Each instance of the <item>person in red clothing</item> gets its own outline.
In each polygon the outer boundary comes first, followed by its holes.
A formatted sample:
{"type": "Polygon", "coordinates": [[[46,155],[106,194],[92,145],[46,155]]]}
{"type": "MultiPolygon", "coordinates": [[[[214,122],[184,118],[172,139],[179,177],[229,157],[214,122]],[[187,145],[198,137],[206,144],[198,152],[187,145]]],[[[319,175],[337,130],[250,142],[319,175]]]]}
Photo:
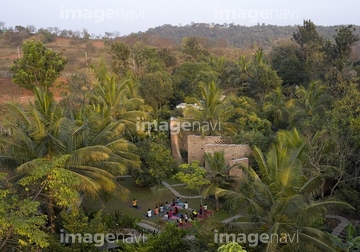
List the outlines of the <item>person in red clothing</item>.
{"type": "Polygon", "coordinates": [[[169,212],[169,217],[170,219],[173,215],[173,213],[171,209],[169,212]]]}
{"type": "Polygon", "coordinates": [[[174,209],[174,215],[177,215],[178,213],[178,208],[176,206],[174,209]]]}
{"type": "Polygon", "coordinates": [[[203,206],[201,205],[200,204],[199,215],[202,215],[203,211],[203,206]]]}

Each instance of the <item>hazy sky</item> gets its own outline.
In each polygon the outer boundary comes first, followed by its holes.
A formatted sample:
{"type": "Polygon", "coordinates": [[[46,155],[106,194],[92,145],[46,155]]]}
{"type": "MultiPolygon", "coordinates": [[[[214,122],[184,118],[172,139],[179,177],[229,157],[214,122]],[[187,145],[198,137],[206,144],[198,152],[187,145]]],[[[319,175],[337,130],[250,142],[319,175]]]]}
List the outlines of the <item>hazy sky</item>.
{"type": "Polygon", "coordinates": [[[57,27],[64,29],[81,30],[85,28],[91,33],[102,34],[106,31],[110,32],[119,31],[122,36],[132,32],[145,31],[149,28],[164,25],[162,24],[185,25],[193,22],[214,23],[231,23],[249,26],[258,24],[293,25],[302,23],[303,19],[310,19],[317,25],[355,24],[360,25],[360,18],[358,13],[360,5],[360,0],[344,0],[340,1],[328,0],[212,0],[186,0],[176,1],[154,0],[150,1],[140,0],[62,0],[55,1],[46,0],[2,0],[0,6],[0,21],[5,22],[6,26],[27,25],[33,25],[37,28],[57,27]]]}

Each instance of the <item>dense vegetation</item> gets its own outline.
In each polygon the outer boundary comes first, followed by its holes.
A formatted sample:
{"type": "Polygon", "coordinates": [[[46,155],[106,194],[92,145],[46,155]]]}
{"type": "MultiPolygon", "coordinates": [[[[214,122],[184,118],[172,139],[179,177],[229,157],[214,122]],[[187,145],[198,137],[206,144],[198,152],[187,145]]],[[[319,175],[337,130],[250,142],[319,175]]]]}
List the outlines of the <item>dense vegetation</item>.
{"type": "MultiPolygon", "coordinates": [[[[12,61],[13,81],[34,94],[34,101],[27,104],[10,103],[6,108],[6,113],[1,119],[2,126],[11,132],[0,136],[0,250],[9,251],[13,248],[29,251],[40,249],[44,251],[97,251],[96,245],[87,243],[74,244],[70,247],[59,242],[63,230],[74,233],[105,233],[116,228],[134,228],[135,220],[117,213],[110,215],[86,210],[81,203],[81,198],[123,198],[130,194],[117,177],[130,173],[139,187],[154,187],[161,194],[161,181],[175,177],[206,197],[215,197],[215,209],[242,213],[242,217],[235,222],[225,226],[212,219],[201,224],[195,223],[191,231],[194,239],[188,239],[184,230],[167,224],[159,235],[150,234],[147,243],[121,244],[124,251],[217,251],[229,251],[233,249],[251,251],[356,251],[360,249],[359,230],[354,229],[346,241],[337,240],[329,234],[325,222],[326,213],[344,215],[351,219],[360,214],[360,201],[358,195],[360,188],[359,136],[360,122],[360,66],[355,47],[360,39],[355,27],[351,25],[326,28],[317,26],[307,19],[301,27],[256,26],[251,28],[232,25],[215,25],[195,24],[183,27],[166,26],[151,29],[145,34],[133,34],[125,38],[114,38],[108,33],[102,58],[77,65],[65,53],[45,46],[60,36],[73,36],[73,32],[41,29],[35,34],[35,27],[8,29],[0,24],[1,43],[13,46],[23,44],[22,58],[12,61]],[[169,131],[139,130],[138,124],[140,120],[154,123],[168,120],[173,116],[185,120],[196,120],[201,122],[199,134],[226,136],[235,143],[247,143],[253,148],[250,168],[244,169],[245,179],[231,178],[222,152],[204,156],[210,167],[206,172],[197,162],[179,165],[171,157],[169,131]],[[299,243],[261,243],[255,248],[232,243],[222,246],[214,242],[214,229],[225,232],[262,233],[298,233],[299,243]],[[73,73],[62,87],[63,95],[59,101],[54,96],[54,81],[66,68],[65,64],[72,64],[73,73]],[[163,39],[172,38],[176,47],[156,46],[151,40],[155,35],[163,39]],[[224,127],[204,130],[204,124],[220,122],[224,127]],[[234,48],[252,44],[256,44],[251,53],[234,48]],[[197,104],[178,110],[176,105],[183,102],[197,104]],[[221,46],[219,40],[229,38],[227,46],[221,46]],[[272,43],[279,38],[285,38],[281,43],[272,43]],[[218,43],[206,44],[205,38],[218,43]]],[[[73,38],[73,43],[92,51],[91,35],[85,30],[73,38]]]]}

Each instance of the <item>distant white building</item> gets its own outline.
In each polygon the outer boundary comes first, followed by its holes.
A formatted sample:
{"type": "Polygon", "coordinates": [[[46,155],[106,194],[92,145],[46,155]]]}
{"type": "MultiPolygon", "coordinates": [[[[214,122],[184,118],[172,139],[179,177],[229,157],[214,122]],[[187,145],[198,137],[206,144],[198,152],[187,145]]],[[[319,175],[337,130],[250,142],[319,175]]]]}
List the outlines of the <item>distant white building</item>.
{"type": "Polygon", "coordinates": [[[182,108],[180,109],[183,109],[187,107],[191,106],[199,110],[202,110],[202,107],[198,105],[195,103],[196,104],[181,103],[177,105],[176,108],[178,109],[182,108]]]}

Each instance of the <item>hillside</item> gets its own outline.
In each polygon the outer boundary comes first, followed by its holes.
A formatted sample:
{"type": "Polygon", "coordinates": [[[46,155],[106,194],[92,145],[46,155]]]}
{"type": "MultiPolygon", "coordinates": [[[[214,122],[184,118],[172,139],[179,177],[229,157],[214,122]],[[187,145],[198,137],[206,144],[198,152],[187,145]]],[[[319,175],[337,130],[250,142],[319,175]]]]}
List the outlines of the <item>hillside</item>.
{"type": "MultiPolygon", "coordinates": [[[[265,25],[265,24],[254,26],[245,26],[230,24],[224,24],[222,25],[218,24],[194,23],[193,24],[184,26],[179,26],[165,25],[149,29],[145,34],[153,36],[158,36],[170,39],[172,39],[178,43],[180,43],[182,38],[190,36],[204,37],[205,38],[212,42],[212,46],[229,46],[241,48],[245,48],[254,45],[265,47],[270,47],[277,41],[283,39],[288,39],[292,37],[293,33],[297,31],[298,26],[287,26],[265,25]]],[[[331,39],[335,34],[336,30],[341,26],[317,26],[318,32],[325,38],[331,39]]],[[[359,34],[360,26],[355,26],[359,34]]]]}
{"type": "MultiPolygon", "coordinates": [[[[5,36],[5,31],[0,35],[0,103],[4,103],[12,100],[16,100],[21,102],[29,96],[29,92],[21,89],[11,81],[11,73],[10,68],[14,60],[21,56],[21,42],[33,39],[43,41],[47,47],[52,49],[57,52],[62,52],[68,61],[60,79],[56,83],[61,86],[64,81],[68,77],[78,69],[94,65],[98,65],[102,59],[110,66],[111,58],[107,51],[107,43],[115,41],[119,41],[128,45],[133,52],[146,45],[169,49],[173,55],[178,55],[183,37],[197,37],[202,47],[212,54],[219,55],[226,55],[228,59],[236,60],[241,55],[252,53],[260,46],[269,51],[273,46],[291,40],[293,33],[297,31],[298,27],[294,26],[258,25],[249,27],[231,24],[217,24],[193,23],[192,24],[183,26],[163,25],[158,27],[152,28],[145,32],[133,33],[131,35],[120,37],[113,37],[108,35],[101,38],[85,38],[84,35],[72,35],[71,29],[52,33],[50,27],[48,31],[40,28],[37,33],[31,33],[25,34],[21,31],[12,30],[10,38],[5,36]],[[46,37],[48,41],[44,41],[44,30],[50,38],[46,37]]],[[[340,26],[317,26],[317,30],[321,36],[327,39],[331,39],[335,35],[336,31],[340,26]]],[[[358,43],[352,53],[351,60],[354,62],[360,60],[360,46],[358,43]]],[[[360,26],[355,26],[357,34],[360,34],[360,26]]]]}
{"type": "MultiPolygon", "coordinates": [[[[225,55],[236,58],[239,54],[239,50],[248,53],[259,47],[269,50],[275,45],[292,38],[293,33],[297,31],[297,26],[258,25],[249,27],[231,24],[217,24],[191,23],[193,24],[183,26],[163,25],[158,27],[152,28],[145,32],[132,33],[131,35],[116,38],[116,34],[110,33],[100,39],[98,35],[96,38],[75,31],[67,30],[55,32],[56,28],[38,29],[37,33],[31,32],[26,33],[22,30],[14,30],[0,31],[0,77],[10,77],[10,68],[14,60],[19,57],[22,42],[31,39],[37,39],[45,43],[47,47],[52,49],[58,52],[62,52],[68,60],[63,76],[66,77],[76,69],[82,68],[93,64],[97,64],[102,59],[110,63],[110,57],[106,52],[106,41],[110,42],[115,40],[120,41],[128,45],[133,49],[146,45],[154,46],[158,48],[169,48],[175,55],[184,37],[197,37],[202,46],[210,52],[219,55],[225,55]]],[[[317,30],[321,36],[327,39],[332,39],[336,31],[341,26],[317,26],[317,30]]],[[[360,26],[355,26],[357,34],[360,34],[360,26]]],[[[353,55],[356,60],[357,55],[353,55]]],[[[358,50],[354,50],[356,54],[358,50]]]]}

